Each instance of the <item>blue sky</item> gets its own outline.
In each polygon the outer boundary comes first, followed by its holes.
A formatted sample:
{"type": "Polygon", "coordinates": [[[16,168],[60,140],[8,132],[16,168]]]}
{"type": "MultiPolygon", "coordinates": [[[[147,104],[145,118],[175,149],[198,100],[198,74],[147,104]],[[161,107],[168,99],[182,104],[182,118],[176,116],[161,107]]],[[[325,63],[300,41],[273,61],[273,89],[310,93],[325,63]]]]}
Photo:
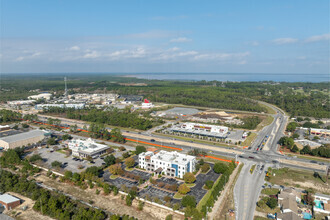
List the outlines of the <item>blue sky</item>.
{"type": "Polygon", "coordinates": [[[91,72],[133,73],[138,72],[200,72],[270,73],[329,73],[329,42],[330,38],[329,21],[329,0],[312,1],[308,0],[250,1],[196,1],[192,0],[168,1],[139,1],[135,0],[107,1],[63,0],[59,1],[31,0],[1,0],[1,43],[0,48],[1,72],[10,73],[91,72]]]}

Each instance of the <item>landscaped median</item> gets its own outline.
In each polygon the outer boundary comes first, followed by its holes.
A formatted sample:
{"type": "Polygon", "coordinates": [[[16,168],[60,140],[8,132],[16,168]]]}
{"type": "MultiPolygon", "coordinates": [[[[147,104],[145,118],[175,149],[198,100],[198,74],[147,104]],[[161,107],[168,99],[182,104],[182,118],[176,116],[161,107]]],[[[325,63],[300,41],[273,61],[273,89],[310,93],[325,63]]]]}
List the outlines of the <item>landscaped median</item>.
{"type": "Polygon", "coordinates": [[[256,166],[255,164],[251,166],[250,173],[252,174],[256,166]]]}

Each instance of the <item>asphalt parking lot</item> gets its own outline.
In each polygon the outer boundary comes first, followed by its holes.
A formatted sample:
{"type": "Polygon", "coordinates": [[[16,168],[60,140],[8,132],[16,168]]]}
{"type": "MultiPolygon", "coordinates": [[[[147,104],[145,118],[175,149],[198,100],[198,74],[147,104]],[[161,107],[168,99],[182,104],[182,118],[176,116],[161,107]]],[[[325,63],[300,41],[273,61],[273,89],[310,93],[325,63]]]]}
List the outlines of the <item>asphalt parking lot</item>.
{"type": "Polygon", "coordinates": [[[203,189],[203,187],[206,181],[210,180],[215,182],[219,177],[221,175],[216,173],[213,170],[213,164],[210,164],[211,168],[208,173],[205,174],[201,173],[196,177],[195,186],[191,188],[191,191],[186,195],[191,195],[195,197],[197,204],[203,197],[207,192],[207,190],[203,189]]]}
{"type": "Polygon", "coordinates": [[[164,197],[167,196],[173,198],[173,197],[175,193],[171,193],[154,187],[150,186],[147,186],[149,187],[142,190],[138,193],[138,196],[142,198],[145,198],[147,194],[150,198],[152,198],[156,197],[164,201],[164,197]]]}
{"type": "Polygon", "coordinates": [[[44,161],[51,169],[51,163],[55,161],[58,161],[62,163],[62,164],[67,163],[63,168],[66,170],[70,170],[70,171],[79,173],[86,169],[87,167],[96,166],[101,166],[103,162],[103,160],[99,159],[100,158],[94,159],[95,164],[92,164],[85,160],[83,161],[74,161],[72,156],[70,156],[66,158],[66,155],[62,153],[54,151],[53,153],[49,152],[53,149],[49,148],[41,148],[34,152],[41,154],[40,155],[44,160],[44,161]],[[85,167],[82,169],[78,169],[79,164],[85,167]]]}
{"type": "Polygon", "coordinates": [[[138,182],[137,181],[129,180],[119,177],[115,179],[110,179],[111,173],[108,171],[110,170],[106,170],[103,175],[103,177],[104,181],[112,185],[114,185],[118,188],[121,188],[122,185],[124,185],[129,188],[130,188],[134,186],[138,186],[138,182]]]}
{"type": "Polygon", "coordinates": [[[140,176],[140,178],[144,180],[148,180],[150,178],[151,174],[149,173],[138,170],[133,169],[135,170],[131,171],[127,171],[134,174],[140,176]]]}
{"type": "Polygon", "coordinates": [[[179,181],[173,178],[161,177],[162,178],[155,180],[158,182],[165,182],[163,183],[168,184],[172,185],[175,184],[179,186],[180,185],[184,182],[180,181],[179,181]]]}

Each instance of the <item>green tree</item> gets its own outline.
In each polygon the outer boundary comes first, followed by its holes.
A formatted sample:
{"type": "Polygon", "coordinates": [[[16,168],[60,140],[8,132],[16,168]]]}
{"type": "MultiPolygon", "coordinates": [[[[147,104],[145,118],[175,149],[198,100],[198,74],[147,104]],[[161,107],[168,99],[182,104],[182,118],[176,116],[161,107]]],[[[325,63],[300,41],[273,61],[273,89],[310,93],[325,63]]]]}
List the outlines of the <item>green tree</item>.
{"type": "Polygon", "coordinates": [[[64,141],[67,140],[71,140],[72,138],[72,136],[68,134],[64,134],[62,137],[62,138],[64,141]]]}
{"type": "Polygon", "coordinates": [[[190,183],[192,183],[196,181],[196,178],[193,173],[189,172],[188,172],[184,174],[183,178],[185,182],[189,184],[190,183]]]}
{"type": "Polygon", "coordinates": [[[115,165],[111,165],[109,168],[110,173],[114,175],[122,175],[124,171],[122,169],[120,164],[113,164],[115,165]]]}
{"type": "Polygon", "coordinates": [[[128,157],[125,161],[125,165],[129,168],[133,167],[135,163],[135,161],[131,156],[129,159],[128,157]]]}
{"type": "Polygon", "coordinates": [[[217,164],[216,162],[213,168],[214,172],[220,174],[218,173],[222,173],[222,174],[226,172],[228,170],[228,166],[222,163],[218,162],[217,164]]]}
{"type": "Polygon", "coordinates": [[[207,163],[203,163],[203,165],[201,166],[201,170],[204,174],[205,173],[210,169],[210,165],[207,163]]]}
{"type": "Polygon", "coordinates": [[[71,179],[73,175],[71,171],[65,171],[64,176],[65,179],[70,180],[71,179]]]}
{"type": "Polygon", "coordinates": [[[294,145],[291,150],[291,151],[295,153],[299,151],[299,149],[295,143],[294,145]]]}
{"type": "Polygon", "coordinates": [[[182,206],[185,207],[190,207],[195,208],[196,206],[196,201],[195,197],[190,195],[187,195],[183,197],[181,201],[182,206]]]}
{"type": "Polygon", "coordinates": [[[309,154],[313,151],[311,151],[311,147],[309,145],[305,145],[307,146],[304,146],[302,150],[300,150],[300,153],[303,154],[309,154]]]}
{"type": "Polygon", "coordinates": [[[52,167],[54,168],[58,168],[62,167],[62,163],[58,161],[53,161],[51,164],[52,167]]]}
{"type": "Polygon", "coordinates": [[[268,207],[269,206],[271,209],[275,209],[273,208],[277,207],[278,203],[277,199],[273,197],[269,197],[266,203],[268,207]]]}
{"type": "Polygon", "coordinates": [[[136,145],[136,154],[138,155],[143,152],[146,152],[146,148],[143,146],[138,145],[137,147],[136,145]]]}
{"type": "Polygon", "coordinates": [[[112,155],[106,156],[104,159],[105,164],[106,162],[106,166],[109,166],[115,164],[116,160],[115,156],[111,154],[112,155]]]}
{"type": "Polygon", "coordinates": [[[186,184],[182,184],[178,187],[178,191],[179,193],[184,195],[188,193],[189,191],[190,193],[190,189],[186,184]]]}
{"type": "Polygon", "coordinates": [[[298,123],[294,122],[290,122],[287,126],[286,130],[290,132],[296,131],[295,130],[298,125],[298,123]]]}
{"type": "Polygon", "coordinates": [[[32,162],[41,161],[42,160],[42,156],[41,158],[40,154],[36,154],[32,155],[29,159],[29,162],[34,163],[32,162]]]}
{"type": "Polygon", "coordinates": [[[56,142],[55,138],[51,137],[53,138],[50,138],[47,140],[47,144],[50,145],[55,145],[56,143],[56,142]]]}

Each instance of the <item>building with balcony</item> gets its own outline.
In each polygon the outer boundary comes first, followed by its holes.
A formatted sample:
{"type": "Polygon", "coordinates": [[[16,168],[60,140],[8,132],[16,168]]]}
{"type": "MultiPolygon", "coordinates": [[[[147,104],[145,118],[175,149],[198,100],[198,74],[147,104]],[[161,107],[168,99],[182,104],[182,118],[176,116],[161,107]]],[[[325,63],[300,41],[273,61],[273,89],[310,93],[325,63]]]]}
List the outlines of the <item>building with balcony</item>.
{"type": "Polygon", "coordinates": [[[183,178],[184,174],[188,172],[192,172],[195,171],[196,157],[179,153],[175,151],[169,152],[161,150],[159,153],[157,153],[150,151],[144,152],[139,155],[139,166],[142,168],[157,174],[165,173],[164,174],[170,177],[176,177],[183,178]]]}

